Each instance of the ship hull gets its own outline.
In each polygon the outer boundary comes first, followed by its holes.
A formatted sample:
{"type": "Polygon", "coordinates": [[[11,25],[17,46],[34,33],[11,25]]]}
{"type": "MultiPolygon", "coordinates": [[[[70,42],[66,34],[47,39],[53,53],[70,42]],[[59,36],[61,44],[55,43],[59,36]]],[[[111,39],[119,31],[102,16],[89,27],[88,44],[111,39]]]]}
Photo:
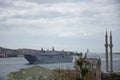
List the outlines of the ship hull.
{"type": "Polygon", "coordinates": [[[59,54],[51,55],[35,55],[28,54],[24,55],[25,59],[31,64],[45,64],[58,63],[68,63],[73,62],[73,56],[71,55],[63,55],[59,54]]]}

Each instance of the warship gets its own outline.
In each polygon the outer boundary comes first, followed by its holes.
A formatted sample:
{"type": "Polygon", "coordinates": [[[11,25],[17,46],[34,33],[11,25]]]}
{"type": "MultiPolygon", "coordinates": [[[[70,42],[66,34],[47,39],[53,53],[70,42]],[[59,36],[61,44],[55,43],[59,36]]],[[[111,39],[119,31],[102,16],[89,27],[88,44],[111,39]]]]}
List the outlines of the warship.
{"type": "Polygon", "coordinates": [[[75,52],[69,51],[62,51],[64,50],[60,51],[55,51],[53,47],[53,49],[48,51],[47,49],[46,51],[42,49],[40,52],[41,53],[33,54],[25,54],[24,56],[27,61],[31,64],[44,64],[59,63],[66,63],[73,62],[75,58],[76,54],[75,52]]]}

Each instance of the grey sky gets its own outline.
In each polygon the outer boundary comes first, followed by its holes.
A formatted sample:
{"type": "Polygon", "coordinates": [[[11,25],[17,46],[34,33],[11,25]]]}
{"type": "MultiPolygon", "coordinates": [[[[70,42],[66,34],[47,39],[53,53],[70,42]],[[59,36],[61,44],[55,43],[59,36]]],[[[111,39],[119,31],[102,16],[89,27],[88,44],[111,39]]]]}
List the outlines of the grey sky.
{"type": "Polygon", "coordinates": [[[51,49],[52,45],[53,47],[54,45],[55,49],[60,50],[65,49],[63,50],[80,51],[85,52],[87,48],[92,52],[104,52],[104,37],[106,29],[107,28],[109,33],[110,29],[111,30],[113,34],[113,46],[114,44],[113,51],[116,52],[120,52],[120,6],[120,0],[0,0],[0,46],[10,48],[24,48],[41,49],[42,47],[46,49],[51,49]]]}

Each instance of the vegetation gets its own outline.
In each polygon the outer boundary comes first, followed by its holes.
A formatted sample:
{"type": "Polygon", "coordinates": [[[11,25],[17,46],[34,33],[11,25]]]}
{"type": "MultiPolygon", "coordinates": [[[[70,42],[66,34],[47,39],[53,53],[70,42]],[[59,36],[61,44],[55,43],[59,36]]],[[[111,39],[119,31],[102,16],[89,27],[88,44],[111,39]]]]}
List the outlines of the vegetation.
{"type": "Polygon", "coordinates": [[[78,58],[75,63],[75,69],[77,70],[68,70],[70,69],[66,70],[55,70],[53,71],[39,66],[35,66],[30,68],[24,69],[22,69],[18,72],[13,73],[9,75],[9,80],[85,80],[85,78],[86,74],[90,71],[89,70],[87,67],[88,64],[86,64],[87,62],[86,63],[86,58],[84,58],[82,57],[82,53],[80,53],[79,55],[78,53],[78,58]]]}
{"type": "Polygon", "coordinates": [[[76,61],[75,66],[76,70],[80,73],[80,77],[77,78],[77,80],[84,80],[84,79],[86,75],[89,71],[87,67],[87,64],[84,63],[86,63],[85,58],[82,57],[82,53],[81,53],[79,54],[78,55],[78,59],[76,61]]]}
{"type": "Polygon", "coordinates": [[[120,72],[114,72],[112,73],[102,73],[102,80],[120,80],[120,72]]]}

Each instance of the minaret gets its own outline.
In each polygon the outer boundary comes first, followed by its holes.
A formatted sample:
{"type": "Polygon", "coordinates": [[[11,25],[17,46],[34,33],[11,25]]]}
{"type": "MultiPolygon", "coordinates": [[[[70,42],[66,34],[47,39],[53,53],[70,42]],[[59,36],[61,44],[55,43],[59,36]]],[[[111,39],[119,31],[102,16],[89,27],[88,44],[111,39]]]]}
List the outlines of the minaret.
{"type": "Polygon", "coordinates": [[[106,56],[105,54],[106,58],[106,72],[108,72],[108,38],[107,31],[106,29],[105,41],[105,52],[106,56]]]}
{"type": "Polygon", "coordinates": [[[54,47],[52,47],[52,51],[55,51],[54,47]]]}
{"type": "Polygon", "coordinates": [[[112,46],[113,48],[112,39],[112,32],[110,32],[110,46],[109,44],[110,50],[110,72],[113,72],[113,66],[112,53],[112,46]]]}

